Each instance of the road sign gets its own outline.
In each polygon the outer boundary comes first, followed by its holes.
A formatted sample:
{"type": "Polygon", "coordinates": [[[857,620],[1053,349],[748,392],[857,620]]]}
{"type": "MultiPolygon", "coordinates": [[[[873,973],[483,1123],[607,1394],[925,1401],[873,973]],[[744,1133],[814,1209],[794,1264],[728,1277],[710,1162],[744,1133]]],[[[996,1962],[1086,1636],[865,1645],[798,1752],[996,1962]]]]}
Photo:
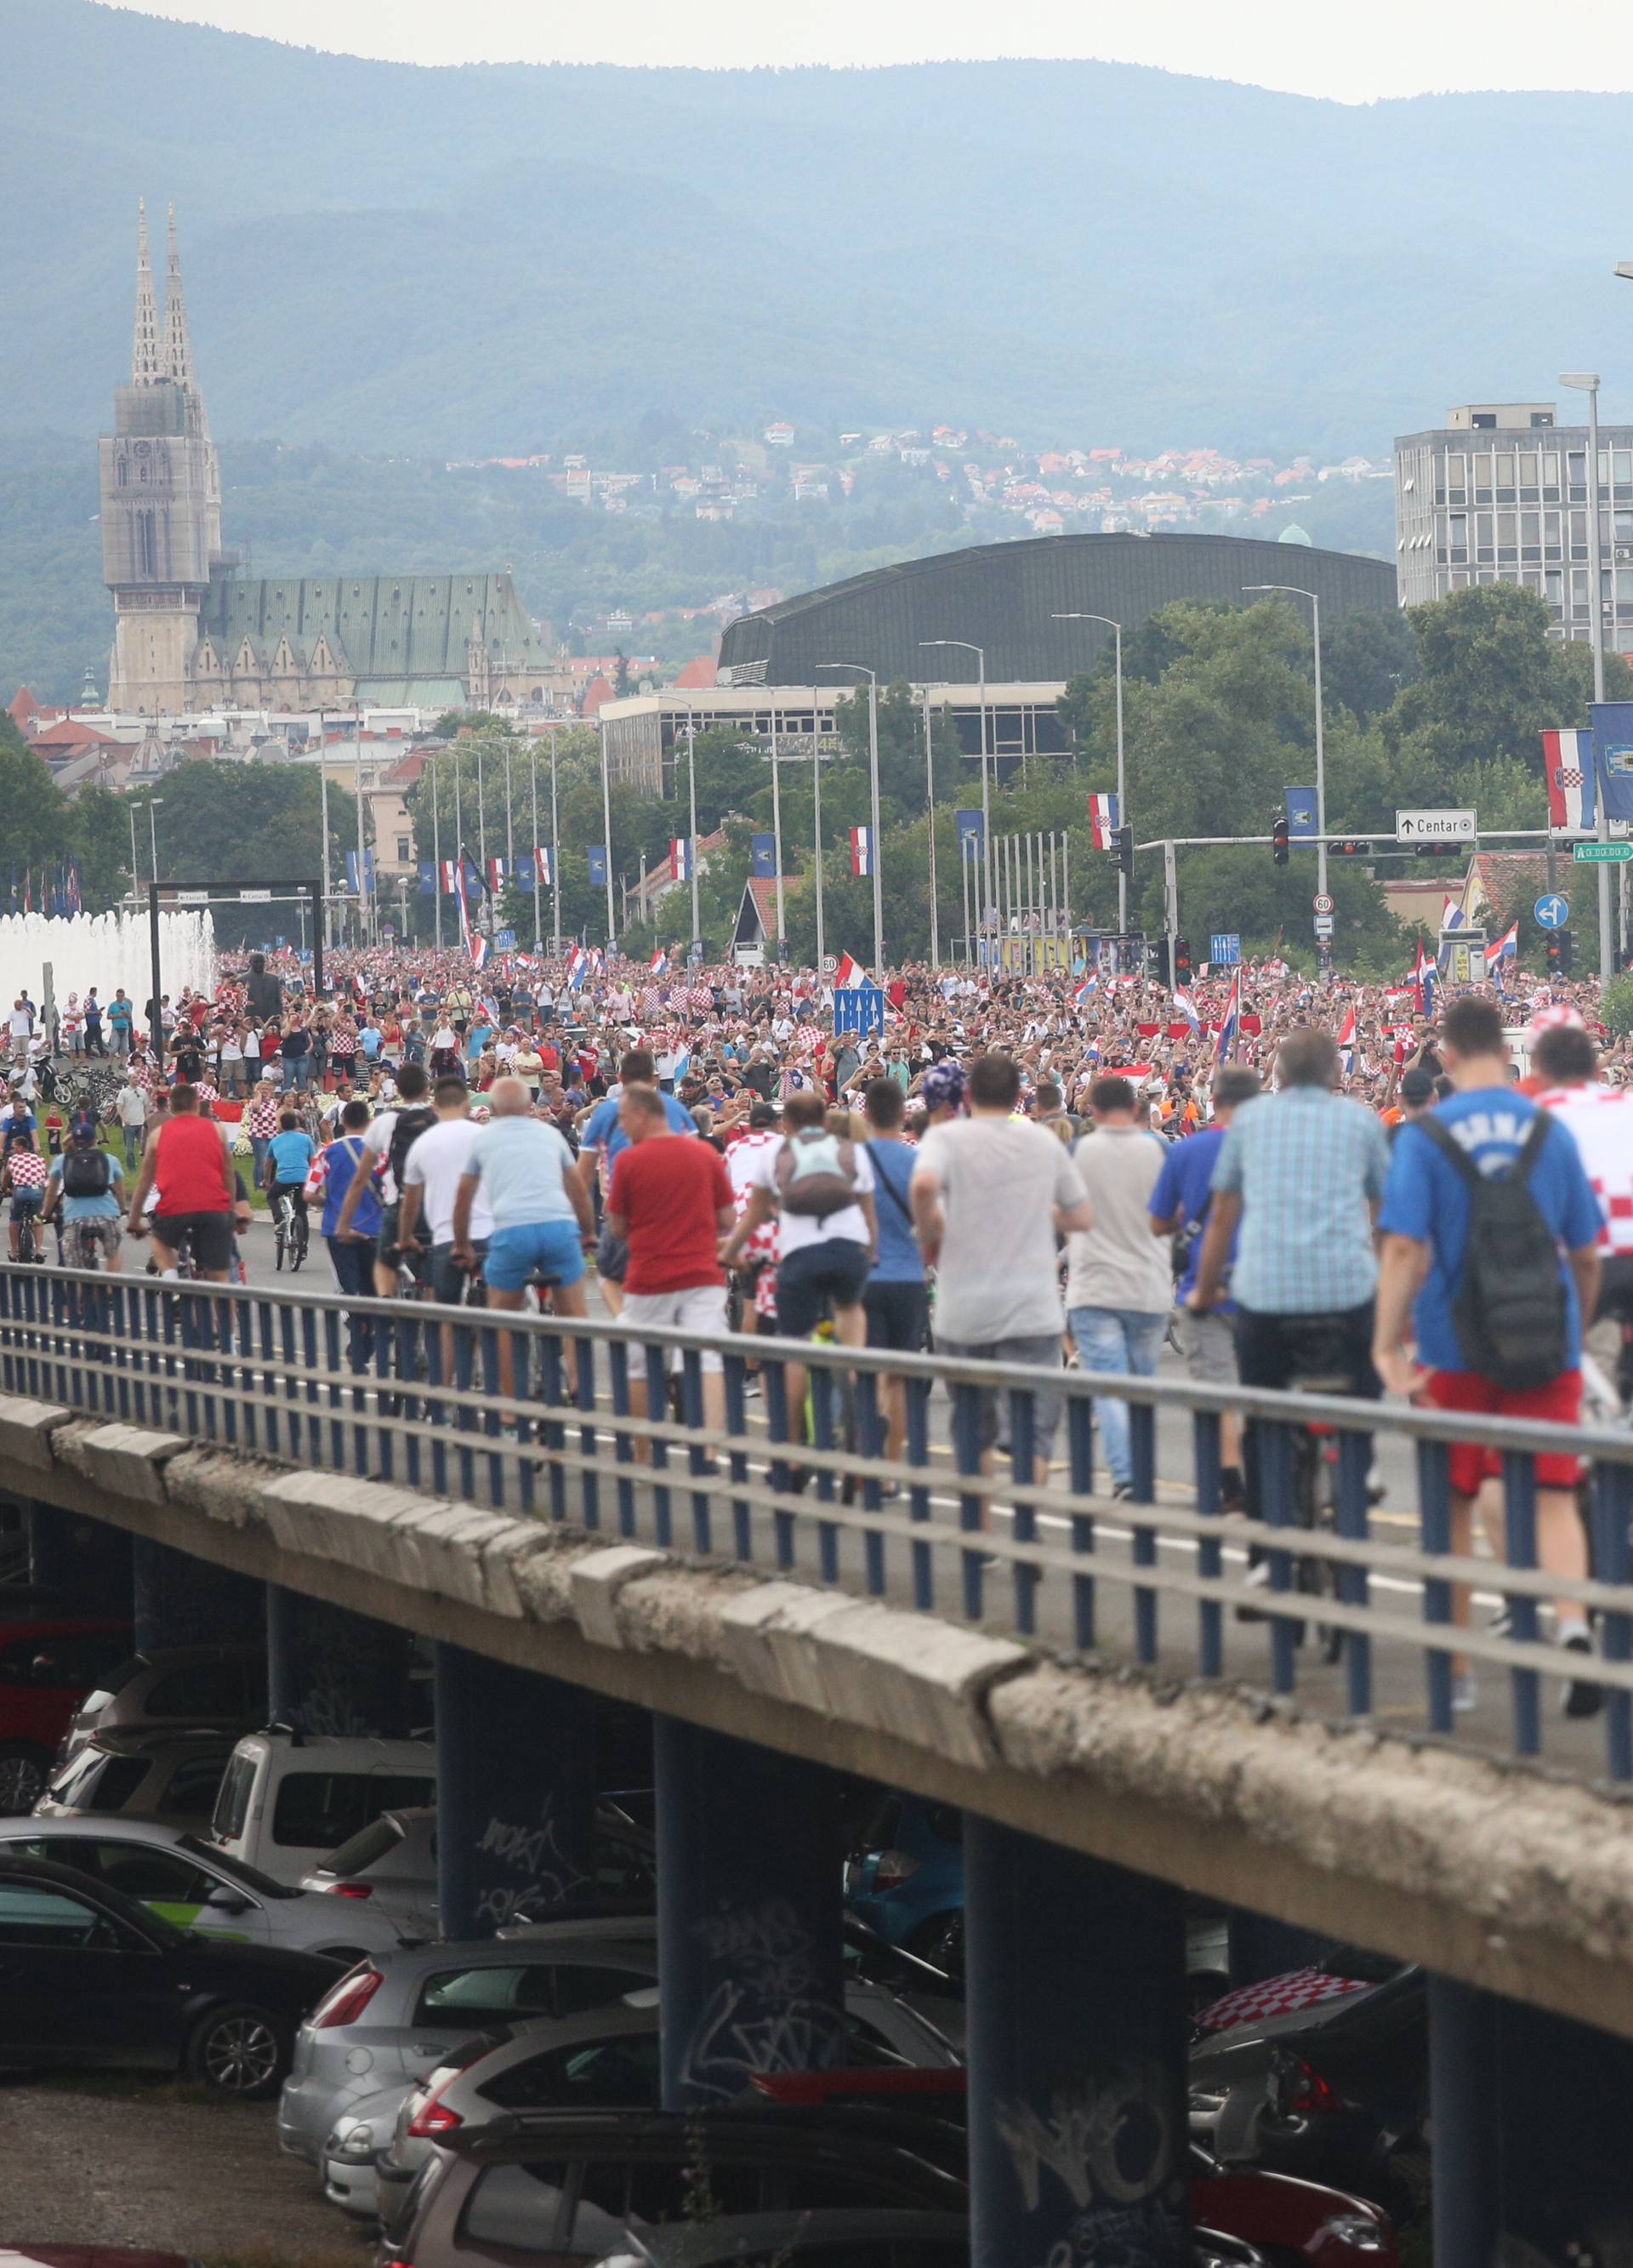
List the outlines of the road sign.
{"type": "Polygon", "coordinates": [[[835,1029],[836,1035],[842,1032],[855,1032],[860,1035],[884,1030],[884,997],[881,988],[871,985],[840,988],[835,994],[835,1029]]]}
{"type": "Polygon", "coordinates": [[[1549,931],[1562,929],[1569,920],[1570,904],[1568,898],[1557,893],[1549,893],[1539,898],[1534,907],[1534,917],[1539,925],[1549,931]]]}
{"type": "Polygon", "coordinates": [[[1421,841],[1474,841],[1477,833],[1477,814],[1472,809],[1396,810],[1396,841],[1415,843],[1421,841]]]}
{"type": "Polygon", "coordinates": [[[1210,959],[1212,963],[1229,966],[1239,965],[1241,959],[1239,933],[1216,933],[1211,936],[1210,959]]]}
{"type": "Polygon", "coordinates": [[[240,888],[239,895],[241,902],[270,902],[273,894],[269,888],[240,888]]]}
{"type": "Polygon", "coordinates": [[[1593,841],[1579,842],[1572,845],[1573,862],[1593,865],[1622,864],[1633,859],[1633,842],[1624,840],[1603,843],[1593,841]]]}
{"type": "Polygon", "coordinates": [[[395,944],[397,933],[395,927],[390,924],[382,925],[381,933],[382,942],[388,946],[395,944]]]}
{"type": "Polygon", "coordinates": [[[1314,917],[1314,933],[1318,939],[1330,938],[1334,933],[1334,917],[1329,915],[1319,915],[1314,917]]]}
{"type": "Polygon", "coordinates": [[[1314,912],[1319,916],[1326,917],[1333,915],[1335,911],[1335,901],[1329,895],[1319,894],[1314,896],[1313,902],[1314,912]]]}
{"type": "Polygon", "coordinates": [[[511,928],[504,928],[498,931],[495,939],[496,946],[502,952],[514,951],[516,945],[516,932],[511,928]]]}

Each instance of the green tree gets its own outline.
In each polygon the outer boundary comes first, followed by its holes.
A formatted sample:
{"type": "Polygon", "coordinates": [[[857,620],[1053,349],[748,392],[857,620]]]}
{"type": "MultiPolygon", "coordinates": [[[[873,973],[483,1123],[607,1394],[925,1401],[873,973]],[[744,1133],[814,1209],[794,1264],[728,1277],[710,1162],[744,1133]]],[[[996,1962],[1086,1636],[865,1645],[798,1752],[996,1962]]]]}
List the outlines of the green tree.
{"type": "Polygon", "coordinates": [[[70,807],[55,784],[43,759],[29,747],[14,729],[0,736],[0,867],[39,868],[63,858],[70,843],[70,807]]]}
{"type": "MultiPolygon", "coordinates": [[[[161,878],[228,884],[320,876],[323,865],[321,831],[322,791],[317,767],[246,763],[206,760],[182,763],[164,777],[158,797],[147,790],[133,797],[139,837],[148,832],[147,805],[157,800],[156,836],[161,878]]],[[[357,842],[356,803],[347,792],[331,784],[327,793],[332,873],[343,873],[343,853],[357,842]]]]}
{"type": "Polygon", "coordinates": [[[1390,708],[1401,690],[1417,681],[1420,666],[1414,615],[1399,609],[1365,609],[1348,615],[1324,630],[1322,652],[1324,705],[1329,716],[1336,709],[1345,709],[1364,725],[1390,708]]]}
{"type": "Polygon", "coordinates": [[[71,846],[81,863],[84,904],[88,912],[107,911],[129,892],[129,821],[126,798],[98,784],[85,787],[71,806],[71,846]]]}

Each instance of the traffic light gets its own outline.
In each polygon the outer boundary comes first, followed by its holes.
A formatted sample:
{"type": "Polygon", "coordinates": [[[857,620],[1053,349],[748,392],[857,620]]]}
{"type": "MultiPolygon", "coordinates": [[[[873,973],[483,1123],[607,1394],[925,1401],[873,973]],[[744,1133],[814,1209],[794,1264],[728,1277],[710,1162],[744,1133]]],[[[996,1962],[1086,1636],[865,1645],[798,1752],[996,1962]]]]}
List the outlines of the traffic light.
{"type": "Polygon", "coordinates": [[[1329,842],[1328,848],[1330,855],[1335,858],[1371,858],[1373,854],[1373,845],[1369,840],[1345,840],[1329,842]]]}
{"type": "Polygon", "coordinates": [[[1114,830],[1113,842],[1119,870],[1123,876],[1131,876],[1133,870],[1134,845],[1134,832],[1131,824],[1126,823],[1114,830]]]}
{"type": "Polygon", "coordinates": [[[1183,935],[1175,939],[1174,948],[1176,973],[1176,981],[1188,983],[1192,973],[1192,956],[1188,941],[1183,935]]]}
{"type": "Polygon", "coordinates": [[[1169,951],[1169,941],[1166,936],[1151,942],[1149,948],[1153,977],[1166,989],[1172,989],[1173,976],[1169,951]]]}
{"type": "Polygon", "coordinates": [[[1290,850],[1290,830],[1288,820],[1284,814],[1275,819],[1272,828],[1272,850],[1274,865],[1284,867],[1289,863],[1290,850]]]}
{"type": "Polygon", "coordinates": [[[1574,962],[1574,939],[1571,930],[1565,928],[1548,933],[1546,945],[1546,956],[1549,976],[1569,977],[1572,972],[1574,962]]]}
{"type": "Polygon", "coordinates": [[[1459,844],[1445,842],[1425,843],[1419,842],[1415,847],[1416,856],[1420,858],[1438,860],[1462,855],[1459,844]]]}

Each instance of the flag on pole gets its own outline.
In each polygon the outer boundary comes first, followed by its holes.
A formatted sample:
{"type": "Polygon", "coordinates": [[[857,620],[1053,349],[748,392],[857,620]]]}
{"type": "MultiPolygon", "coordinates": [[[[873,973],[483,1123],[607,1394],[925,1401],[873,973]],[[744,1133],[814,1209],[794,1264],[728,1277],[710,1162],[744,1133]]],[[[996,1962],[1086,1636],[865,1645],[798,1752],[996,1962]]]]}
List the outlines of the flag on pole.
{"type": "Polygon", "coordinates": [[[440,887],[443,895],[456,895],[460,894],[459,864],[457,860],[445,859],[440,862],[440,887]]]}
{"type": "Polygon", "coordinates": [[[1114,794],[1098,794],[1090,796],[1089,806],[1092,848],[1106,850],[1114,848],[1114,835],[1120,822],[1118,797],[1114,794]]]}
{"type": "Polygon", "coordinates": [[[1467,917],[1458,902],[1448,896],[1444,902],[1440,925],[1443,932],[1458,930],[1467,925],[1467,917]]]}
{"type": "Polygon", "coordinates": [[[1090,976],[1076,989],[1072,996],[1074,1005],[1080,1006],[1087,1005],[1098,990],[1099,983],[1098,974],[1090,976]]]}
{"type": "Polygon", "coordinates": [[[1357,1024],[1355,1010],[1352,1005],[1349,1010],[1338,1037],[1343,1076],[1347,1079],[1353,1076],[1357,1024]]]}
{"type": "Polygon", "coordinates": [[[502,857],[494,856],[488,862],[488,878],[489,889],[495,894],[504,887],[505,879],[505,862],[502,857]]]}
{"type": "Polygon", "coordinates": [[[1596,824],[1595,783],[1592,734],[1588,731],[1547,731],[1542,733],[1550,827],[1571,833],[1592,832],[1596,824]]]}
{"type": "Polygon", "coordinates": [[[870,878],[873,872],[874,847],[872,828],[867,826],[854,826],[850,830],[851,872],[854,878],[870,878]]]}
{"type": "Polygon", "coordinates": [[[467,945],[474,969],[480,972],[487,966],[490,950],[490,941],[485,934],[478,932],[467,933],[467,945]]]}
{"type": "Polygon", "coordinates": [[[1488,945],[1485,950],[1485,962],[1488,976],[1500,976],[1503,963],[1517,959],[1518,941],[1518,923],[1517,918],[1505,933],[1488,945]]]}
{"type": "Polygon", "coordinates": [[[1233,1056],[1240,1025],[1240,975],[1239,967],[1232,978],[1225,1016],[1217,1036],[1217,1059],[1222,1063],[1231,1059],[1233,1056]]]}
{"type": "Polygon", "coordinates": [[[1420,931],[1416,961],[1412,976],[1416,1013],[1429,1018],[1433,1015],[1433,990],[1436,970],[1435,961],[1426,954],[1423,937],[1420,931]]]}
{"type": "Polygon", "coordinates": [[[537,846],[533,853],[536,877],[539,883],[547,887],[554,886],[554,868],[553,853],[550,846],[537,846]]]}
{"type": "Polygon", "coordinates": [[[649,963],[649,972],[655,976],[662,976],[667,973],[669,963],[666,950],[660,946],[653,952],[649,963]]]}
{"type": "Polygon", "coordinates": [[[856,963],[849,953],[842,953],[835,971],[833,982],[835,990],[845,989],[859,986],[865,982],[867,971],[859,964],[856,963]]]}
{"type": "Polygon", "coordinates": [[[575,945],[570,956],[567,969],[567,983],[570,990],[577,991],[581,989],[589,969],[590,956],[581,945],[575,945]]]}
{"type": "Polygon", "coordinates": [[[1200,1028],[1201,1017],[1188,991],[1176,988],[1172,994],[1173,1005],[1185,1019],[1194,1033],[1200,1028]]]}
{"type": "Polygon", "coordinates": [[[694,839],[689,837],[673,838],[670,842],[669,862],[671,880],[675,882],[689,882],[693,878],[695,860],[694,856],[694,839]]]}

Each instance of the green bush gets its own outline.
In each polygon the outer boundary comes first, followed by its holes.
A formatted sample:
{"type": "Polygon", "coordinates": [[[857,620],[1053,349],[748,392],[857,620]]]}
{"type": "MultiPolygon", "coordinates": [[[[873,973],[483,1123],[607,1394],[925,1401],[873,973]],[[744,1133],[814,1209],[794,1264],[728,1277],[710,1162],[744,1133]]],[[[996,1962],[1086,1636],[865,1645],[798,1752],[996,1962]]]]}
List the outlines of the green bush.
{"type": "Polygon", "coordinates": [[[1614,1036],[1622,1038],[1633,1031],[1633,974],[1625,974],[1613,979],[1604,986],[1601,999],[1601,1020],[1614,1036]]]}

